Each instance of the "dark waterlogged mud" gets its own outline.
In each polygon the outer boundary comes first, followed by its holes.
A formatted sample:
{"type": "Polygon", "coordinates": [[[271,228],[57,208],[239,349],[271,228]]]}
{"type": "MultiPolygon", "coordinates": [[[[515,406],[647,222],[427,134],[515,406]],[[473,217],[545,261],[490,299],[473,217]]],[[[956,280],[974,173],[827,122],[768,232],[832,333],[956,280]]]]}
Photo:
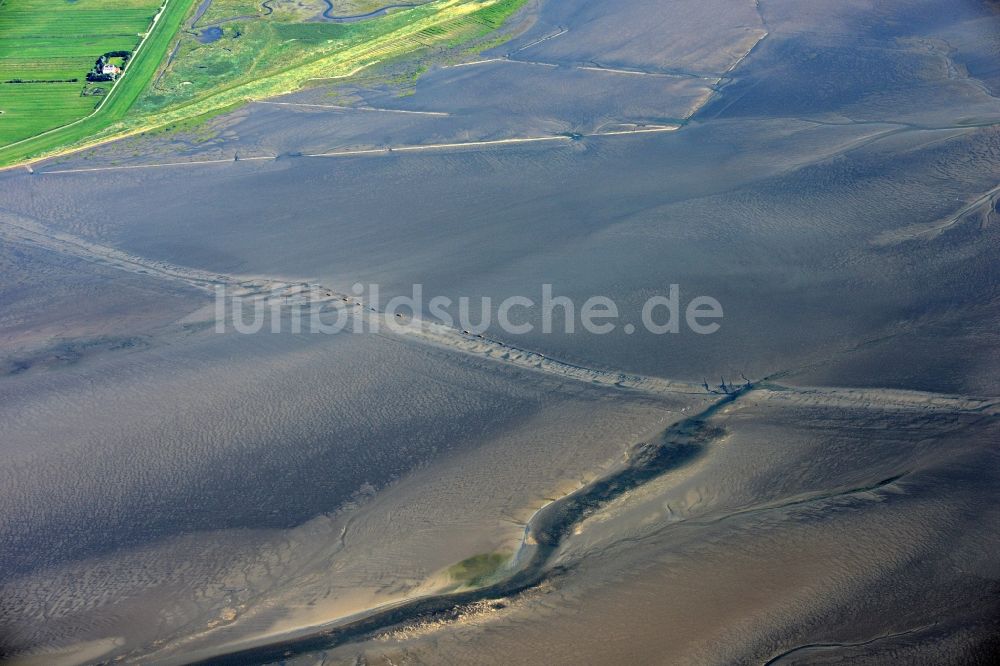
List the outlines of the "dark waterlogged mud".
{"type": "Polygon", "coordinates": [[[473,590],[415,599],[333,628],[326,628],[315,633],[207,659],[196,663],[211,664],[235,664],[262,663],[331,648],[351,642],[364,640],[388,629],[409,623],[456,618],[465,605],[486,600],[500,601],[537,586],[560,569],[550,564],[572,528],[596,510],[632,490],[670,471],[681,468],[697,459],[709,443],[722,435],[724,430],[708,422],[714,414],[754,389],[749,381],[745,386],[723,396],[706,409],[669,427],[656,441],[640,444],[634,450],[626,466],[594,481],[579,490],[546,505],[530,519],[525,531],[525,544],[519,557],[526,560],[519,570],[500,582],[473,590]]]}

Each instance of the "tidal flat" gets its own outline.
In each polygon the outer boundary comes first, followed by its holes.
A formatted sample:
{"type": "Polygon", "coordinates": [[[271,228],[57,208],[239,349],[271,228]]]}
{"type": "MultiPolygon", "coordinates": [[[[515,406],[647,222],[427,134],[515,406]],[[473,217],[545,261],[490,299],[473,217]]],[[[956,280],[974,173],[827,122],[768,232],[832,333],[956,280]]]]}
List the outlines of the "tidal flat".
{"type": "MultiPolygon", "coordinates": [[[[997,205],[1000,170],[1000,78],[993,56],[1000,45],[1000,12],[981,1],[737,2],[542,0],[513,18],[505,41],[481,53],[445,53],[412,83],[371,75],[249,104],[196,130],[138,137],[0,174],[0,425],[0,653],[15,663],[625,663],[989,663],[998,631],[1000,316],[997,205]],[[434,327],[428,309],[414,311],[411,330],[336,334],[214,332],[213,289],[261,290],[309,285],[338,302],[357,284],[379,284],[382,302],[421,286],[428,296],[538,299],[543,283],[579,304],[595,294],[613,298],[625,322],[636,324],[644,301],[678,284],[684,300],[711,295],[726,313],[714,334],[542,332],[538,310],[522,311],[533,332],[513,335],[494,322],[478,335],[434,327]]],[[[352,317],[382,317],[365,302],[352,317]]]]}

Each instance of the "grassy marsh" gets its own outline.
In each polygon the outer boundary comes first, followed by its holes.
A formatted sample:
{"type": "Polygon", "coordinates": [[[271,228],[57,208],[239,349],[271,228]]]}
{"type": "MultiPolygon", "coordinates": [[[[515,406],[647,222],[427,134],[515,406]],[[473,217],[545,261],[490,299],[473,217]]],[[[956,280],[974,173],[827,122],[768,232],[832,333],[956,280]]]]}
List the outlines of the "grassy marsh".
{"type": "Polygon", "coordinates": [[[463,586],[472,587],[477,587],[490,582],[495,579],[498,573],[507,563],[511,557],[510,553],[496,552],[477,554],[449,567],[448,573],[451,578],[463,586]]]}
{"type": "MultiPolygon", "coordinates": [[[[0,147],[0,167],[148,131],[198,117],[205,117],[250,101],[292,92],[314,81],[347,78],[367,68],[434,48],[450,48],[494,31],[526,0],[440,0],[355,23],[302,22],[287,12],[224,22],[222,38],[207,44],[199,42],[195,31],[185,31],[175,40],[177,30],[194,5],[194,0],[170,0],[153,34],[130,65],[128,74],[98,113],[76,123],[17,144],[0,147]],[[170,59],[165,57],[175,43],[170,59]]],[[[235,5],[232,12],[247,9],[235,5]]]]}

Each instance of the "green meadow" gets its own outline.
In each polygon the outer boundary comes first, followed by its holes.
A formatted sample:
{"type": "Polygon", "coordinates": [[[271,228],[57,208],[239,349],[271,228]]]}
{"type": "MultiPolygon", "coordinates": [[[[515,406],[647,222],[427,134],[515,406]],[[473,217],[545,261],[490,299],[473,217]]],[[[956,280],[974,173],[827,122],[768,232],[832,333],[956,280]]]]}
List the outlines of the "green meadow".
{"type": "Polygon", "coordinates": [[[111,84],[87,86],[85,78],[99,56],[110,51],[135,49],[159,8],[162,0],[3,0],[0,6],[0,145],[6,145],[82,118],[91,113],[102,99],[101,93],[110,90],[111,84]]]}
{"type": "MultiPolygon", "coordinates": [[[[431,49],[455,47],[495,30],[527,0],[435,0],[420,6],[355,23],[310,22],[302,9],[264,14],[258,6],[239,0],[216,0],[210,8],[213,20],[222,21],[223,35],[217,42],[201,43],[195,30],[180,30],[198,0],[168,0],[159,19],[112,92],[109,84],[84,84],[84,78],[98,56],[110,50],[133,50],[156,12],[158,0],[58,0],[46,12],[40,0],[0,0],[0,64],[1,80],[43,80],[47,83],[4,83],[0,91],[0,167],[121,137],[189,123],[228,110],[248,101],[288,93],[317,81],[349,78],[364,69],[431,49]],[[106,88],[103,105],[93,114],[102,97],[80,94],[96,87],[106,88]],[[124,14],[118,17],[112,7],[120,7],[124,14]]],[[[205,15],[197,26],[209,25],[205,15]]]]}

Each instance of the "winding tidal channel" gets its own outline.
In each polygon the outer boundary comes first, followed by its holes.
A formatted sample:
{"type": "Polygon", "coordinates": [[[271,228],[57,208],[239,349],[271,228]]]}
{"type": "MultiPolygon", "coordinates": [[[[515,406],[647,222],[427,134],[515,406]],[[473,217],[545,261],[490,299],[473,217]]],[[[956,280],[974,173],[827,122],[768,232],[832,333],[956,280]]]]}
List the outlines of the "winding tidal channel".
{"type": "Polygon", "coordinates": [[[404,3],[392,4],[384,6],[366,13],[346,16],[339,16],[334,14],[335,8],[332,0],[323,0],[327,7],[322,16],[329,21],[341,23],[353,22],[370,18],[382,15],[394,9],[411,8],[419,6],[425,3],[404,3]]]}
{"type": "Polygon", "coordinates": [[[233,664],[264,663],[336,647],[351,642],[363,641],[387,630],[412,623],[456,618],[464,606],[481,601],[500,601],[537,586],[560,570],[550,564],[560,546],[576,525],[596,510],[632,490],[670,471],[680,468],[698,458],[710,442],[724,434],[722,429],[709,423],[709,418],[755,388],[749,383],[723,396],[706,409],[669,427],[654,441],[637,445],[625,466],[543,507],[528,522],[520,550],[513,561],[523,563],[503,580],[477,589],[418,598],[375,611],[366,616],[330,627],[320,627],[307,634],[210,658],[196,664],[233,664]]]}

